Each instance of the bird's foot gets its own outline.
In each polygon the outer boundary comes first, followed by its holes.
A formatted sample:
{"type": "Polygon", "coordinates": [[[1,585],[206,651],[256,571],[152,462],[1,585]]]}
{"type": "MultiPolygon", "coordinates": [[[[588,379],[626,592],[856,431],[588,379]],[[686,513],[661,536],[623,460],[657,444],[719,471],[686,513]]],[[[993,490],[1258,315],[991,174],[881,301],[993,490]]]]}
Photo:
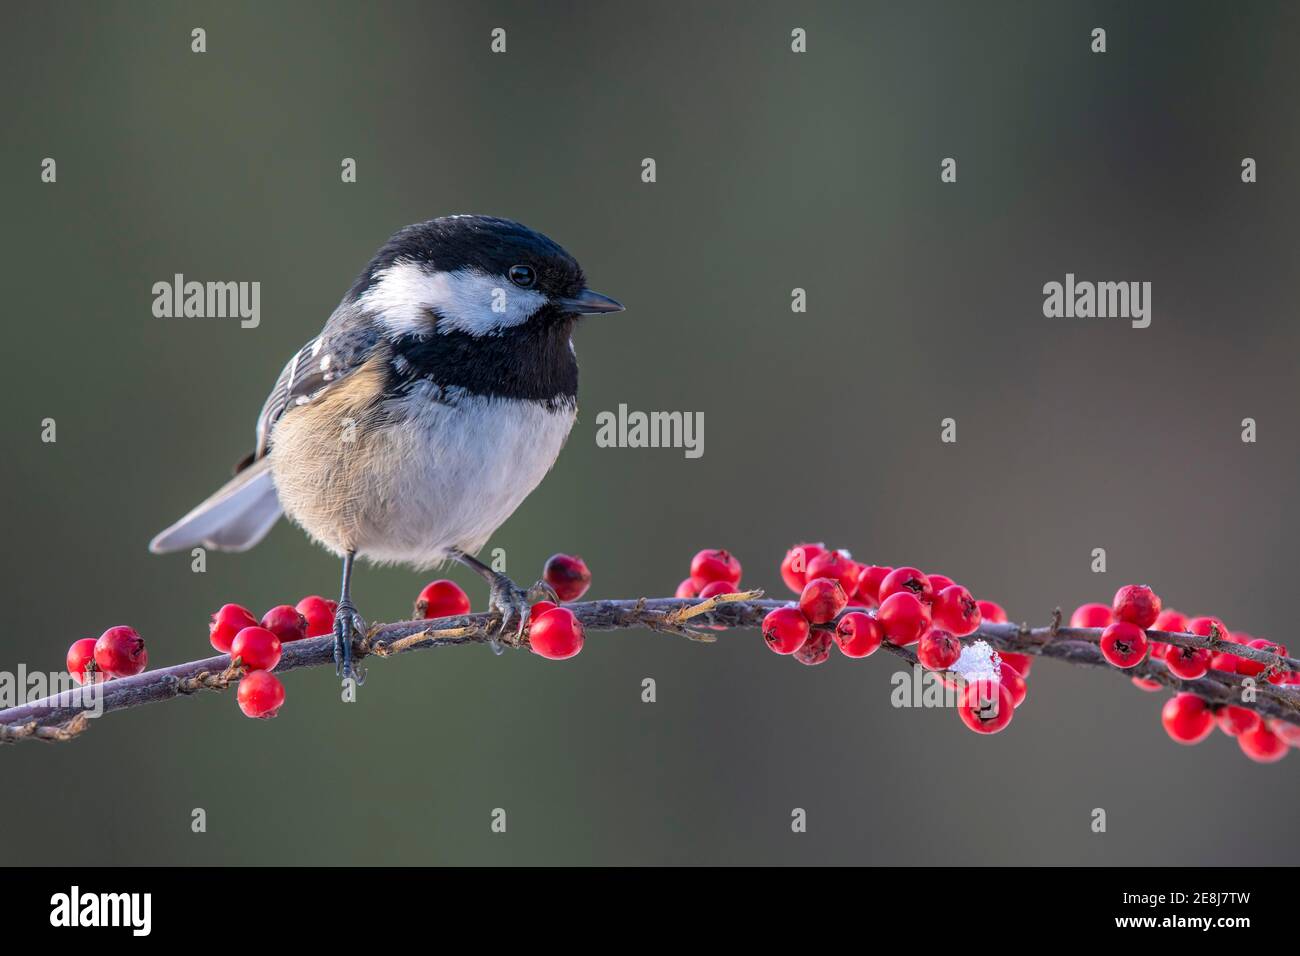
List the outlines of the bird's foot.
{"type": "MultiPolygon", "coordinates": [[[[540,581],[527,591],[520,588],[509,578],[503,574],[497,573],[492,580],[489,601],[490,609],[500,615],[499,640],[515,648],[522,643],[523,634],[529,623],[531,614],[531,605],[541,600],[549,600],[558,604],[558,599],[550,586],[540,581]]],[[[499,641],[495,639],[490,642],[495,653],[501,653],[499,641]]]]}
{"type": "Polygon", "coordinates": [[[336,667],[336,674],[345,681],[353,680],[358,687],[364,683],[366,675],[365,669],[355,666],[352,658],[354,641],[359,641],[365,636],[366,624],[348,600],[338,604],[334,624],[334,660],[336,667]]]}
{"type": "MultiPolygon", "coordinates": [[[[517,646],[528,623],[530,615],[530,606],[527,593],[521,589],[506,575],[497,573],[492,580],[489,598],[490,609],[500,615],[499,635],[500,639],[511,646],[517,646]]],[[[500,653],[499,644],[494,639],[493,648],[495,652],[500,653]]]]}

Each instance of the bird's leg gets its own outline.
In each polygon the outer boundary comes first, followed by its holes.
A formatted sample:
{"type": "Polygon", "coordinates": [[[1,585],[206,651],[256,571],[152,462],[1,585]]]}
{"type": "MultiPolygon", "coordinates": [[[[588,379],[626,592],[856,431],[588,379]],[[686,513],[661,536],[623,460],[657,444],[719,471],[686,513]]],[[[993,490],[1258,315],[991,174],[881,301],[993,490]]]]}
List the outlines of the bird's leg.
{"type": "MultiPolygon", "coordinates": [[[[480,574],[490,585],[489,605],[491,609],[501,615],[500,635],[509,643],[518,644],[529,621],[531,604],[543,599],[559,601],[549,587],[540,582],[527,592],[520,588],[506,575],[494,570],[474,557],[462,551],[452,550],[450,556],[480,574]]],[[[493,640],[492,645],[495,652],[500,653],[499,645],[493,640]]]]}
{"type": "Polygon", "coordinates": [[[365,636],[365,624],[352,603],[350,593],[350,584],[355,552],[348,551],[344,556],[343,565],[341,594],[337,607],[334,624],[334,661],[336,665],[336,674],[346,680],[354,680],[358,686],[363,684],[366,676],[364,668],[355,668],[352,659],[352,646],[354,640],[365,636]]]}

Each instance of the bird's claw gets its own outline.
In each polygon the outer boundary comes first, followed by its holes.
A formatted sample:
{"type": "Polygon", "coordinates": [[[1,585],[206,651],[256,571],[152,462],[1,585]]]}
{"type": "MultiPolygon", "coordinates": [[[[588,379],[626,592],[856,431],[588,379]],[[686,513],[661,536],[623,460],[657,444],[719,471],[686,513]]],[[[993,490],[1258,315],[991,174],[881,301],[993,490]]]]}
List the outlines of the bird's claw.
{"type": "MultiPolygon", "coordinates": [[[[499,614],[501,618],[498,634],[501,640],[511,646],[519,646],[530,618],[531,606],[529,593],[522,590],[503,574],[498,574],[491,586],[489,601],[491,609],[499,614]]],[[[495,652],[500,653],[498,642],[493,639],[492,644],[495,652]]]]}
{"type": "Polygon", "coordinates": [[[532,585],[528,590],[527,595],[527,599],[531,604],[535,604],[541,601],[546,601],[558,605],[561,603],[559,598],[553,587],[543,580],[539,580],[532,585]]]}
{"type": "Polygon", "coordinates": [[[334,625],[334,645],[333,654],[337,675],[345,681],[353,680],[357,686],[364,684],[366,676],[366,670],[355,665],[352,658],[353,642],[359,639],[365,632],[365,622],[349,602],[341,602],[337,607],[334,625]]]}

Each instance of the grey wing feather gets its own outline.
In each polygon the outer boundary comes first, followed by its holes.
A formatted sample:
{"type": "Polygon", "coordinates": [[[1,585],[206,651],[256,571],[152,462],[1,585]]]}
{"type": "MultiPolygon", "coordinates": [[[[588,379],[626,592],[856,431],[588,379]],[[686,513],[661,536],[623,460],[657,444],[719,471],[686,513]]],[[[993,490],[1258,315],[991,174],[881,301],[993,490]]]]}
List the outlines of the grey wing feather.
{"type": "Polygon", "coordinates": [[[309,402],[362,364],[376,341],[378,335],[369,323],[344,321],[349,315],[341,308],[332,316],[323,333],[308,342],[286,364],[259,414],[256,430],[257,445],[254,460],[264,457],[270,445],[273,426],[289,408],[309,402]]]}
{"type": "Polygon", "coordinates": [[[259,414],[256,427],[256,445],[254,460],[264,457],[268,449],[271,430],[283,413],[294,404],[309,400],[332,380],[334,376],[328,375],[328,368],[322,371],[320,355],[324,351],[322,338],[318,336],[307,343],[285,365],[259,414]]]}
{"type": "Polygon", "coordinates": [[[263,459],[240,472],[220,489],[150,541],[150,550],[155,553],[166,553],[198,546],[225,551],[242,551],[252,547],[266,535],[282,513],[267,460],[263,459]]]}

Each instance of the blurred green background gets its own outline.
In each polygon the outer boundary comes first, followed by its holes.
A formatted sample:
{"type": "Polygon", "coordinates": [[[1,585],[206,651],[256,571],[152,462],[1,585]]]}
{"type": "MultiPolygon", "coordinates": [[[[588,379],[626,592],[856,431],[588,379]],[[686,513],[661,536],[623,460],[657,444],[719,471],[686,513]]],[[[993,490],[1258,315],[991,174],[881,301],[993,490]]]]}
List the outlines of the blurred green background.
{"type": "MultiPolygon", "coordinates": [[[[523,582],[557,549],[583,554],[596,572],[593,596],[670,595],[696,548],[726,545],[745,561],[747,583],[782,593],[776,563],[794,540],[825,539],[864,560],[941,570],[1034,623],[1135,580],[1153,584],[1173,606],[1285,641],[1294,621],[1297,458],[1296,311],[1299,15],[1289,3],[537,4],[403,3],[10,3],[1,35],[6,331],[2,667],[59,668],[70,641],[128,622],[145,634],[155,665],[205,657],[207,614],[229,600],[257,609],[337,587],[337,563],[286,523],[247,555],[211,555],[204,575],[183,555],[149,556],[146,541],[217,486],[251,445],[254,416],[285,359],[316,331],[373,251],[401,224],[465,211],[516,217],[562,242],[627,312],[580,328],[581,419],[554,472],[494,538],[523,582]],[[1044,319],[1041,286],[1069,272],[1088,279],[1152,281],[1154,321],[1142,332],[1120,320],[1044,319]],[[153,318],[151,285],[178,272],[195,279],[262,282],[262,323],[153,318]],[[705,412],[705,453],[596,448],[594,415],[619,406],[705,412]],[[1088,52],[1092,27],[1107,28],[1109,53],[1088,52]],[[1258,159],[1259,183],[1240,183],[1241,157],[1258,159]],[[940,184],[939,161],[958,158],[958,183],[940,184]],[[790,313],[791,288],[808,289],[808,314],[790,313]],[[508,53],[489,53],[491,28],[507,29],[508,53]],[[940,443],[939,421],[957,418],[958,443],[940,443]],[[790,53],[791,28],[808,30],[808,53],[790,53]],[[1109,573],[1089,572],[1094,547],[1108,549],[1109,573]],[[358,183],[340,183],[342,158],[358,160],[358,183]],[[1245,416],[1259,421],[1258,444],[1240,442],[1245,416]],[[642,158],[657,159],[658,183],[640,182],[642,158]],[[195,26],[207,29],[207,54],[189,52],[195,26]],[[57,444],[39,441],[43,418],[57,419],[57,444]],[[58,160],[56,185],[38,177],[45,156],[58,160]]],[[[891,656],[805,668],[766,652],[754,631],[727,633],[711,648],[647,632],[598,635],[568,664],[473,647],[374,662],[357,704],[341,706],[332,670],[292,671],[278,720],[246,721],[226,693],[113,714],[72,744],[0,750],[0,863],[979,863],[1262,864],[1295,862],[1297,758],[1258,767],[1220,733],[1197,749],[1174,746],[1157,719],[1163,696],[1140,693],[1122,676],[1039,662],[1027,703],[1005,734],[977,739],[951,713],[890,707],[891,656]],[[790,833],[791,808],[808,810],[808,833],[790,833]],[[1108,833],[1089,832],[1094,807],[1108,810],[1108,833]],[[508,810],[508,833],[489,831],[494,807],[508,810]],[[642,678],[657,680],[658,703],[640,702],[642,678]],[[193,808],[207,810],[208,832],[190,832],[193,808]]],[[[361,567],[354,593],[368,618],[401,619],[427,575],[361,567]]],[[[486,588],[455,570],[479,607],[486,588]]]]}

